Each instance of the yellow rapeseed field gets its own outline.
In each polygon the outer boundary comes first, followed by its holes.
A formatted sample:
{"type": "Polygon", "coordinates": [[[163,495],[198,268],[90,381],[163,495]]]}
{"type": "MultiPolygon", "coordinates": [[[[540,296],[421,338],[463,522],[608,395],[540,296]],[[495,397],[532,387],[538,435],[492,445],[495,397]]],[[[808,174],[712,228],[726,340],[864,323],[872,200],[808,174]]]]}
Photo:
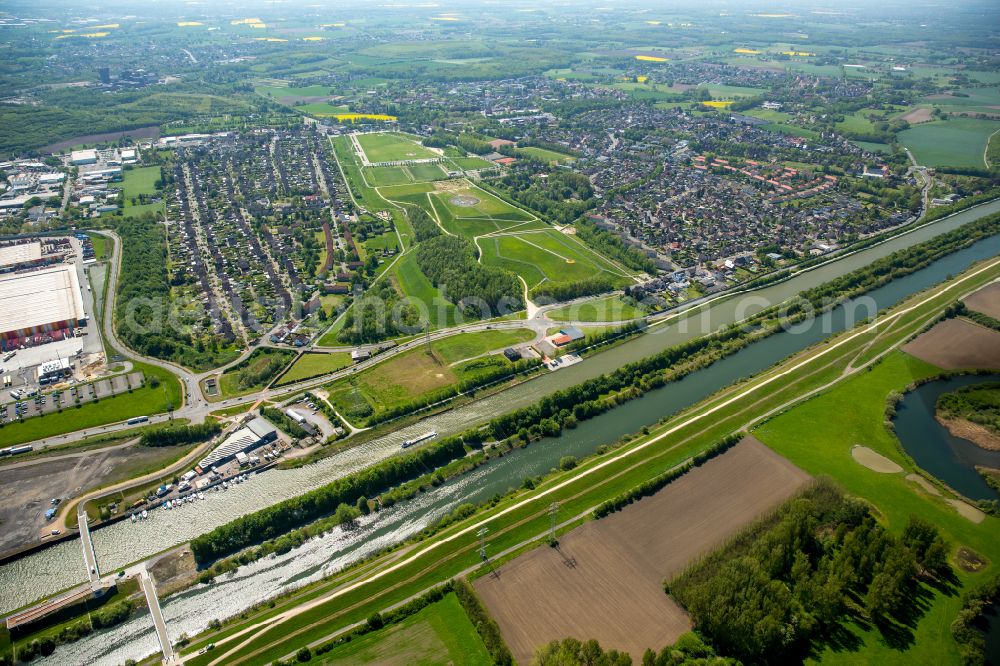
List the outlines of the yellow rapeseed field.
{"type": "Polygon", "coordinates": [[[666,62],[667,58],[660,57],[656,56],[642,55],[636,55],[635,58],[636,60],[648,62],[666,62]]]}
{"type": "Polygon", "coordinates": [[[751,54],[755,55],[761,53],[761,51],[753,49],[743,48],[735,48],[734,51],[735,53],[746,54],[751,54]]]}
{"type": "Polygon", "coordinates": [[[734,103],[733,101],[711,100],[702,102],[703,105],[713,108],[726,108],[734,103]]]}

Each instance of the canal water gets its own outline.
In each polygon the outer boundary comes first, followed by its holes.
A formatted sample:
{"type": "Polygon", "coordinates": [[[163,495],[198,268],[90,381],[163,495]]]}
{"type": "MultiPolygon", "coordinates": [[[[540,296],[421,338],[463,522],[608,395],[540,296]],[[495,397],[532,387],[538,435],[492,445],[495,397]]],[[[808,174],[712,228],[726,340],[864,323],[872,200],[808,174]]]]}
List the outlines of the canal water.
{"type": "MultiPolygon", "coordinates": [[[[210,585],[198,586],[164,600],[164,614],[173,637],[202,631],[210,620],[235,614],[258,602],[331,573],[376,550],[414,534],[464,502],[478,502],[556,466],[563,455],[588,455],[596,448],[688,406],[740,378],[751,375],[849,325],[967,268],[973,262],[1000,254],[999,234],[845,304],[815,321],[764,339],[717,363],[587,422],[586,426],[534,444],[392,508],[364,518],[355,530],[337,529],[286,554],[252,563],[210,585]]],[[[210,493],[208,500],[169,512],[157,510],[149,520],[135,524],[124,522],[94,532],[94,541],[103,570],[110,571],[201,534],[236,517],[319,486],[399,452],[402,440],[433,428],[443,434],[458,432],[499,412],[530,404],[549,392],[576,383],[737,320],[759,308],[773,304],[900,248],[1000,208],[1000,201],[989,210],[980,209],[957,222],[954,217],[867,251],[868,257],[851,257],[748,295],[753,301],[735,298],[718,301],[699,322],[706,329],[673,325],[656,327],[651,332],[583,362],[408,427],[305,468],[271,471],[227,491],[210,493]]],[[[0,568],[0,610],[9,610],[86,579],[78,542],[67,542],[0,568]]],[[[157,646],[148,618],[140,617],[60,649],[44,663],[116,664],[153,653],[157,646]]]]}
{"type": "Polygon", "coordinates": [[[953,435],[935,419],[937,399],[943,394],[967,386],[1000,381],[1000,375],[970,376],[955,377],[928,382],[907,393],[899,405],[894,422],[896,433],[905,449],[917,465],[942,481],[959,493],[973,500],[988,499],[1000,499],[1000,493],[989,486],[975,468],[978,465],[1000,469],[1000,451],[988,451],[967,440],[953,435]]]}

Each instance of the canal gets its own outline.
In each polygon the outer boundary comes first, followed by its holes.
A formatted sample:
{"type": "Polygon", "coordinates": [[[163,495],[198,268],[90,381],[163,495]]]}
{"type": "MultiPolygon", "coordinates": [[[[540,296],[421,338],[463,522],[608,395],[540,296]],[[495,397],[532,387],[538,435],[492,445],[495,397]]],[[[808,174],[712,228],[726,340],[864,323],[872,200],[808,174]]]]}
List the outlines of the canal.
{"type": "MultiPolygon", "coordinates": [[[[809,323],[766,338],[717,363],[596,418],[558,438],[541,441],[399,505],[365,518],[355,530],[337,529],[289,553],[255,562],[207,586],[198,586],[166,599],[163,608],[172,636],[198,633],[213,619],[233,615],[258,602],[331,573],[380,548],[414,534],[464,502],[478,502],[556,466],[563,455],[589,455],[594,449],[699,401],[737,379],[751,375],[849,325],[967,268],[973,262],[1000,254],[1000,235],[982,240],[923,269],[862,296],[809,323]]],[[[696,327],[679,325],[657,326],[649,333],[574,365],[482,400],[433,417],[308,467],[268,472],[230,490],[210,493],[208,500],[169,512],[156,511],[151,519],[140,523],[121,523],[94,532],[94,542],[104,571],[113,570],[189,539],[241,515],[317,487],[399,452],[402,440],[432,428],[443,434],[458,432],[501,411],[530,404],[543,395],[605,372],[726,324],[856,268],[899,248],[921,241],[1000,208],[1000,203],[964,213],[779,284],[714,303],[696,327]]],[[[0,610],[10,610],[86,579],[78,542],[67,542],[0,568],[0,610]]],[[[117,664],[129,658],[137,659],[156,650],[155,637],[147,617],[137,617],[122,625],[60,648],[46,662],[61,663],[117,664]]]]}

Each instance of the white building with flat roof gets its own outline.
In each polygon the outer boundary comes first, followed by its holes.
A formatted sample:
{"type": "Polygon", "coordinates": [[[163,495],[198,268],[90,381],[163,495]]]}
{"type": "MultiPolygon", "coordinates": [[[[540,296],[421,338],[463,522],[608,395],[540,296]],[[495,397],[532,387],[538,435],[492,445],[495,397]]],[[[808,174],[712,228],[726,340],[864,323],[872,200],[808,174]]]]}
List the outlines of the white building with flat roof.
{"type": "Polygon", "coordinates": [[[8,341],[40,333],[72,328],[85,323],[87,319],[76,269],[73,265],[62,265],[30,272],[0,275],[0,340],[8,341]]]}
{"type": "Polygon", "coordinates": [[[0,271],[40,261],[42,257],[41,242],[37,242],[24,243],[0,246],[0,271]]]}
{"type": "Polygon", "coordinates": [[[84,165],[97,163],[97,151],[94,149],[89,149],[85,150],[71,151],[70,160],[73,165],[84,165]]]}

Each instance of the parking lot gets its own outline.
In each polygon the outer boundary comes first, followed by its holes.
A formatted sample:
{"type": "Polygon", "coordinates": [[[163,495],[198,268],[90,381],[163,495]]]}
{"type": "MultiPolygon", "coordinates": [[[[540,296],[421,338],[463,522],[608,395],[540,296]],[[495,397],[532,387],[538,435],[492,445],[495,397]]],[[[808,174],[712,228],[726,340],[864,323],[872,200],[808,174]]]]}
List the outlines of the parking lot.
{"type": "Polygon", "coordinates": [[[10,395],[14,402],[0,406],[0,422],[12,421],[18,418],[24,419],[47,414],[88,402],[126,392],[131,388],[140,387],[144,381],[143,372],[132,372],[80,385],[74,385],[43,394],[34,393],[37,389],[22,388],[14,390],[10,395]]]}

